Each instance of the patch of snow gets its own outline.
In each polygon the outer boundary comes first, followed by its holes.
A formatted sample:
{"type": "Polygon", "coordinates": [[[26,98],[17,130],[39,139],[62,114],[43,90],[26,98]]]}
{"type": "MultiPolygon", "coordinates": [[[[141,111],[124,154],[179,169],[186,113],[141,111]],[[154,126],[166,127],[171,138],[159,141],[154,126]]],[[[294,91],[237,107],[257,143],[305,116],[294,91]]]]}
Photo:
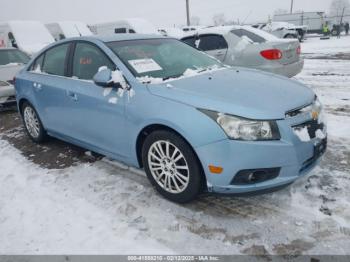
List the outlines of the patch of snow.
{"type": "Polygon", "coordinates": [[[118,98],[116,97],[111,97],[108,101],[108,103],[115,104],[117,104],[118,100],[118,98]]]}
{"type": "Polygon", "coordinates": [[[104,88],[103,91],[103,96],[108,96],[111,92],[113,89],[114,88],[107,87],[109,88],[104,88]]]}
{"type": "Polygon", "coordinates": [[[0,66],[15,66],[22,65],[22,63],[18,63],[13,62],[3,65],[0,66]]]}
{"type": "Polygon", "coordinates": [[[38,64],[33,71],[33,72],[38,73],[42,73],[40,64],[38,64]]]}
{"type": "Polygon", "coordinates": [[[201,40],[200,39],[196,39],[195,42],[195,47],[198,48],[200,44],[201,40]]]}
{"type": "Polygon", "coordinates": [[[244,48],[245,50],[247,46],[251,44],[251,40],[248,38],[243,36],[241,39],[234,48],[237,52],[240,52],[244,50],[244,48]]]}
{"type": "Polygon", "coordinates": [[[9,24],[16,40],[18,47],[22,50],[29,54],[33,54],[37,52],[49,44],[56,42],[52,36],[45,26],[41,22],[35,21],[10,21],[9,24]]]}
{"type": "Polygon", "coordinates": [[[130,89],[128,92],[129,96],[129,98],[131,98],[135,96],[135,93],[134,89],[130,89]]]}
{"type": "Polygon", "coordinates": [[[87,156],[91,157],[92,156],[92,152],[90,151],[85,151],[84,155],[85,154],[87,156]]]}
{"type": "MultiPolygon", "coordinates": [[[[109,207],[97,204],[103,197],[96,191],[100,191],[98,184],[105,185],[103,190],[106,194],[110,182],[118,183],[118,175],[107,175],[97,166],[85,164],[63,170],[50,170],[38,167],[26,159],[6,141],[0,140],[0,163],[2,167],[0,178],[0,253],[5,254],[62,254],[66,253],[74,254],[174,254],[174,252],[159,241],[142,232],[148,228],[148,221],[134,221],[140,216],[137,211],[135,215],[122,207],[131,205],[121,198],[110,207],[117,206],[112,212],[109,207]],[[80,195],[87,193],[87,196],[80,195]]],[[[132,186],[139,191],[135,196],[146,190],[138,188],[139,184],[130,181],[126,183],[122,182],[122,187],[132,186]]],[[[117,185],[114,190],[119,190],[117,185]]]]}
{"type": "Polygon", "coordinates": [[[100,72],[100,71],[108,69],[108,67],[106,66],[102,66],[98,68],[98,72],[100,72]]]}
{"type": "Polygon", "coordinates": [[[190,77],[194,76],[198,74],[198,70],[188,69],[183,73],[184,78],[185,77],[190,77]]]}
{"type": "Polygon", "coordinates": [[[124,95],[125,89],[120,88],[117,90],[117,94],[120,98],[121,97],[124,95]]]}
{"type": "Polygon", "coordinates": [[[317,129],[316,132],[316,138],[322,139],[326,138],[326,134],[320,129],[317,129]]]}
{"type": "Polygon", "coordinates": [[[146,83],[155,84],[163,83],[164,82],[162,78],[156,78],[148,76],[144,76],[142,77],[137,77],[137,80],[142,83],[146,83]]]}
{"type": "Polygon", "coordinates": [[[310,141],[311,139],[307,129],[307,127],[302,127],[304,128],[296,128],[295,127],[294,132],[298,137],[301,141],[306,142],[310,141]]]}
{"type": "Polygon", "coordinates": [[[111,79],[110,82],[117,83],[119,83],[123,89],[129,88],[128,87],[128,86],[126,81],[124,77],[122,72],[119,70],[114,70],[116,71],[112,71],[111,79]]]}

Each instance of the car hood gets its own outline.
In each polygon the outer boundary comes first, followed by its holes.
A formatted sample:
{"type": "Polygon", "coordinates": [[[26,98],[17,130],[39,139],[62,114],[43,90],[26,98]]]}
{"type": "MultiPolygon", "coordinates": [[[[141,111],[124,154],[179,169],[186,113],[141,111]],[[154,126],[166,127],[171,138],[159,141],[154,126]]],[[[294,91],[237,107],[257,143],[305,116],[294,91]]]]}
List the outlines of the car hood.
{"type": "Polygon", "coordinates": [[[158,96],[193,106],[197,108],[206,109],[239,116],[252,119],[283,119],[287,111],[312,103],[315,95],[312,90],[298,82],[284,77],[256,70],[237,68],[232,69],[225,69],[176,80],[165,83],[147,85],[151,93],[158,96]]]}

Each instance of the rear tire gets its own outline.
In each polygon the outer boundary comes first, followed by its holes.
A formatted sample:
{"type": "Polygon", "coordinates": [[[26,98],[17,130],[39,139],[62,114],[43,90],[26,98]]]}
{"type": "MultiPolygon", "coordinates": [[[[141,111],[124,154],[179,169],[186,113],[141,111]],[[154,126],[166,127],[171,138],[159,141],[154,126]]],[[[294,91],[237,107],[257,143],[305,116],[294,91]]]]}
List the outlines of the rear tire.
{"type": "Polygon", "coordinates": [[[156,131],[147,136],[142,149],[142,160],[147,176],[151,183],[161,195],[173,202],[182,203],[186,203],[195,199],[199,193],[202,187],[202,170],[199,162],[194,152],[189,144],[180,136],[170,131],[160,130],[161,131],[156,131]]]}
{"type": "Polygon", "coordinates": [[[21,109],[23,122],[26,132],[32,141],[39,143],[45,142],[47,138],[47,134],[37,113],[33,106],[27,102],[24,102],[21,109]]]}
{"type": "Polygon", "coordinates": [[[284,38],[287,39],[297,39],[297,37],[291,34],[286,35],[284,38]]]}

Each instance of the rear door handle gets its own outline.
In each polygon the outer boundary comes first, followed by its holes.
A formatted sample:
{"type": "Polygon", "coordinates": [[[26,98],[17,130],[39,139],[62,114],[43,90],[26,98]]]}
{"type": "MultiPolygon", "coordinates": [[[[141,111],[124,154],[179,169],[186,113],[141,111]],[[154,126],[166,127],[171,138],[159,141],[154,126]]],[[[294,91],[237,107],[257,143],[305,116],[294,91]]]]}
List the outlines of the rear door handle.
{"type": "Polygon", "coordinates": [[[72,99],[74,101],[78,101],[78,97],[77,94],[71,91],[66,91],[66,95],[72,99]]]}
{"type": "Polygon", "coordinates": [[[36,91],[41,91],[42,89],[42,85],[39,83],[35,82],[34,81],[33,86],[36,91]]]}

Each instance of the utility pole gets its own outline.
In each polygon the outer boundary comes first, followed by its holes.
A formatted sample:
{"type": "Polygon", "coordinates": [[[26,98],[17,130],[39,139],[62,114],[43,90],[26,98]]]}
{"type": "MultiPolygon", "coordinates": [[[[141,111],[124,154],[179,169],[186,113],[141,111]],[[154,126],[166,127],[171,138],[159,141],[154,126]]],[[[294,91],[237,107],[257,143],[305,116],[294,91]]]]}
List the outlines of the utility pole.
{"type": "Polygon", "coordinates": [[[290,12],[292,15],[293,11],[294,0],[291,0],[291,3],[290,12]]]}
{"type": "Polygon", "coordinates": [[[343,7],[342,13],[340,21],[340,26],[342,24],[345,10],[345,7],[343,7]]]}
{"type": "Polygon", "coordinates": [[[186,0],[186,8],[187,22],[187,26],[190,26],[190,15],[189,4],[189,0],[186,0]]]}

